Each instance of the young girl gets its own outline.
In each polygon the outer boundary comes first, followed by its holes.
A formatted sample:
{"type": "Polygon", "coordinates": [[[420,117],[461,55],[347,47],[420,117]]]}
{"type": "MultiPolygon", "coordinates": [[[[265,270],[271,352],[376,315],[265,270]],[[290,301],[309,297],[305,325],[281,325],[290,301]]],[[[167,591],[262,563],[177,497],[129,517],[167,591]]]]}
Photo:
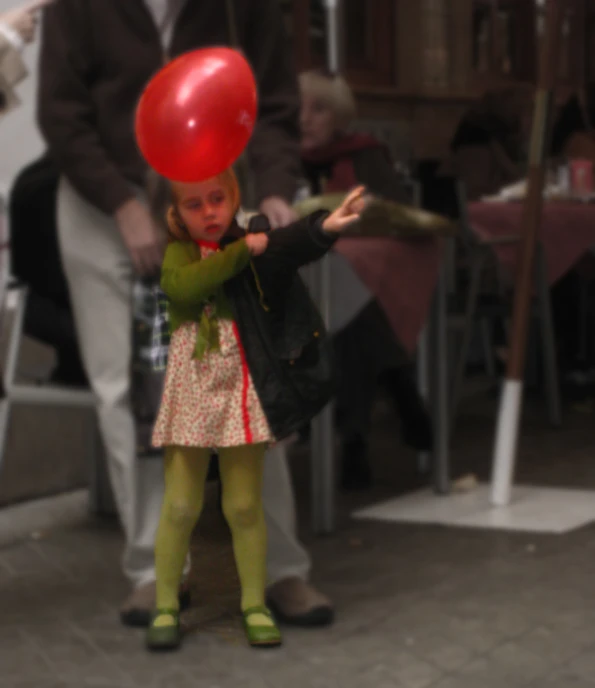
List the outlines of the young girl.
{"type": "Polygon", "coordinates": [[[235,558],[241,585],[241,603],[247,640],[253,646],[280,646],[281,635],[264,603],[266,576],[266,533],[261,497],[264,452],[268,443],[287,437],[315,415],[329,399],[332,388],[320,343],[325,339],[319,316],[301,290],[296,273],[298,267],[321,257],[331,247],[338,232],[359,217],[363,188],[355,189],[333,214],[319,213],[272,233],[243,234],[234,219],[240,203],[238,184],[232,169],[217,177],[197,184],[173,183],[174,204],[168,212],[170,240],[162,268],[161,286],[168,298],[171,340],[163,397],[153,435],[153,446],[165,448],[165,494],[156,542],[157,607],[146,635],[149,649],[175,649],[180,643],[178,589],[193,528],[200,514],[211,448],[217,448],[223,491],[223,510],[231,531],[235,558]]]}

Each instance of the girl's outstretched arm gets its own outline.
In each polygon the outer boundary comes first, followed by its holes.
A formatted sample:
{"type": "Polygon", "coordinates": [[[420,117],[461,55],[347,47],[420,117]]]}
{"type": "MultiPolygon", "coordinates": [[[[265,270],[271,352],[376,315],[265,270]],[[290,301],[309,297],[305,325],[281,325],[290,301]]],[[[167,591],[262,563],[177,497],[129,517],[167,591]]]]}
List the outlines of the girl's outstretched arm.
{"type": "Polygon", "coordinates": [[[363,196],[365,189],[360,186],[351,191],[346,197],[339,208],[330,214],[324,211],[318,211],[284,228],[270,231],[268,245],[265,252],[254,260],[255,267],[278,273],[287,273],[296,270],[302,266],[320,259],[332,246],[342,230],[358,219],[365,202],[363,196]]]}

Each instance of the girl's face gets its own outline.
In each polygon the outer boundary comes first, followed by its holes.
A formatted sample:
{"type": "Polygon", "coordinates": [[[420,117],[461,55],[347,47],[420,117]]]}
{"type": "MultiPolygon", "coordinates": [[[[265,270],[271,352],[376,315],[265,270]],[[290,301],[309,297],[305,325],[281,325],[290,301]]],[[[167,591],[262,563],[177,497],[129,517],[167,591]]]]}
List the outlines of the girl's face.
{"type": "Polygon", "coordinates": [[[327,145],[333,140],[337,133],[337,119],[334,112],[330,106],[314,95],[303,92],[301,99],[300,123],[301,133],[301,147],[303,152],[327,145]]]}
{"type": "Polygon", "coordinates": [[[184,224],[193,240],[203,240],[217,242],[222,238],[232,223],[235,213],[229,192],[217,179],[212,179],[197,183],[176,183],[174,189],[177,202],[177,209],[184,224]]]}

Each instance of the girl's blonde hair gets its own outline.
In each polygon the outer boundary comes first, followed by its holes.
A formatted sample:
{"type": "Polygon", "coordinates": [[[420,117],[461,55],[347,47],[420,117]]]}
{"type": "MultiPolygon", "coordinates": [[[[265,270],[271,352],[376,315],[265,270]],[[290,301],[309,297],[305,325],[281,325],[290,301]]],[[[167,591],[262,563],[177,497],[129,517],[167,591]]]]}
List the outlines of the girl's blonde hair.
{"type": "Polygon", "coordinates": [[[325,70],[318,69],[302,72],[299,76],[301,95],[307,94],[318,99],[329,107],[335,115],[340,129],[347,129],[355,118],[356,114],[356,103],[350,86],[343,77],[325,70]]]}
{"type": "MultiPolygon", "coordinates": [[[[168,241],[190,241],[190,236],[183,222],[177,206],[178,198],[176,190],[176,184],[174,181],[171,186],[173,201],[168,210],[166,216],[168,228],[168,241]]],[[[214,177],[213,179],[220,183],[229,195],[234,211],[234,216],[240,208],[240,190],[238,181],[234,170],[230,167],[214,177]]]]}

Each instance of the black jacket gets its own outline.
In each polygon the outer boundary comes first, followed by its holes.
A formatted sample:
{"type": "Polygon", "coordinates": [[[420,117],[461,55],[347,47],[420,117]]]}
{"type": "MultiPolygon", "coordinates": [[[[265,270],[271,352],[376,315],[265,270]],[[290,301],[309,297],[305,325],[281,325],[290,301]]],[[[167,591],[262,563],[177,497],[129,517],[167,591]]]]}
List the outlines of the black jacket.
{"type": "MultiPolygon", "coordinates": [[[[321,230],[321,222],[327,213],[316,213],[308,218],[270,233],[268,247],[265,253],[253,259],[254,272],[249,267],[226,283],[224,288],[231,305],[255,388],[272,431],[278,440],[290,435],[318,414],[330,400],[334,392],[335,382],[330,342],[322,319],[297,271],[299,267],[320,259],[331,247],[336,239],[321,230]]],[[[263,217],[259,216],[252,221],[249,231],[263,231],[263,217]]],[[[233,241],[235,237],[229,236],[226,241],[233,241]]]]}

